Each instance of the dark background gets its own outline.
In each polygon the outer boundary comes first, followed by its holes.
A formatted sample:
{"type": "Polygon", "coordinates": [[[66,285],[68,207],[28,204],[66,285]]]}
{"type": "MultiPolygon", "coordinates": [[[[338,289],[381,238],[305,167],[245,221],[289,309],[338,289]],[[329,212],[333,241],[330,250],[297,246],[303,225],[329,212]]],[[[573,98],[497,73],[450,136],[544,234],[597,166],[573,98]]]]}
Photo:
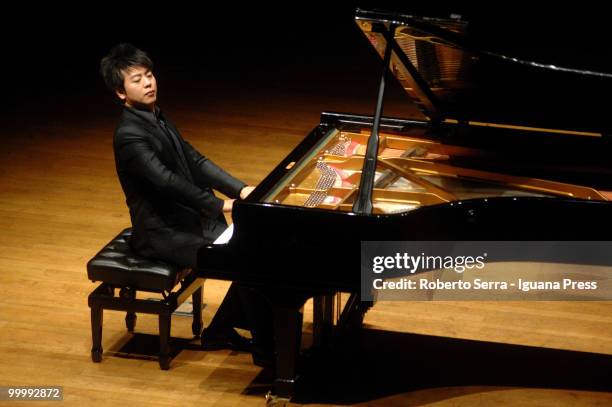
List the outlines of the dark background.
{"type": "Polygon", "coordinates": [[[86,105],[103,106],[115,100],[105,89],[98,72],[99,59],[117,42],[131,42],[147,51],[156,63],[156,75],[165,88],[181,86],[183,93],[174,96],[188,98],[200,90],[197,83],[218,86],[243,84],[249,89],[284,88],[307,89],[315,93],[340,89],[374,100],[379,73],[379,59],[355,25],[353,17],[355,7],[388,9],[419,15],[447,17],[454,12],[471,22],[469,28],[475,42],[483,47],[525,58],[579,68],[611,71],[608,16],[603,7],[580,2],[565,6],[535,2],[490,2],[468,7],[469,2],[409,2],[369,1],[246,3],[228,1],[213,5],[178,2],[156,5],[152,2],[95,3],[79,6],[25,6],[5,13],[2,28],[2,113],[18,122],[30,115],[53,111],[68,111],[86,105]]]}

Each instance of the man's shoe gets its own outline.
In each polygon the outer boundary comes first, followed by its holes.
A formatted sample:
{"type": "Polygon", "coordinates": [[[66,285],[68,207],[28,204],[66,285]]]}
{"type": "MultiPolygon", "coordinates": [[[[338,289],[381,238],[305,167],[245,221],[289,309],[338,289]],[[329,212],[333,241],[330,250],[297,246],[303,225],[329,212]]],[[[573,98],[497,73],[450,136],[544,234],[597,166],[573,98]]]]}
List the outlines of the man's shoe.
{"type": "Polygon", "coordinates": [[[253,345],[251,340],[240,335],[232,328],[225,330],[211,330],[208,328],[202,332],[201,338],[202,348],[206,350],[210,350],[229,349],[244,352],[251,352],[253,345]]]}

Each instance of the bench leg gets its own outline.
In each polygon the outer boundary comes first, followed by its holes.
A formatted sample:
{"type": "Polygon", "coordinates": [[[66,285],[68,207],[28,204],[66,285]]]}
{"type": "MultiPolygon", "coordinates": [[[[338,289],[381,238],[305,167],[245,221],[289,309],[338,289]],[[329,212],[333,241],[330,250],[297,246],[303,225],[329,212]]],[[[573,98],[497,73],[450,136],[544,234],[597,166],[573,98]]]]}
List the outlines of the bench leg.
{"type": "MultiPolygon", "coordinates": [[[[128,311],[125,318],[126,326],[129,332],[134,332],[137,316],[136,318],[136,313],[132,311],[128,311]]],[[[125,299],[132,300],[132,301],[136,299],[136,290],[129,287],[125,287],[120,290],[119,296],[125,299]]]]}
{"type": "Polygon", "coordinates": [[[159,314],[159,334],[160,342],[159,363],[161,370],[168,370],[170,365],[170,347],[169,343],[170,339],[171,323],[171,314],[163,312],[159,314]]]}
{"type": "Polygon", "coordinates": [[[91,355],[93,362],[99,363],[102,359],[102,355],[103,351],[101,344],[102,336],[103,314],[103,308],[96,306],[91,306],[91,317],[92,339],[92,346],[91,355]]]}
{"type": "Polygon", "coordinates": [[[200,337],[202,330],[203,324],[202,317],[203,287],[199,287],[192,295],[192,304],[193,313],[192,332],[195,337],[200,337]]]}
{"type": "Polygon", "coordinates": [[[134,332],[137,318],[136,313],[132,312],[127,312],[127,313],[125,318],[126,326],[129,332],[134,332]]]}

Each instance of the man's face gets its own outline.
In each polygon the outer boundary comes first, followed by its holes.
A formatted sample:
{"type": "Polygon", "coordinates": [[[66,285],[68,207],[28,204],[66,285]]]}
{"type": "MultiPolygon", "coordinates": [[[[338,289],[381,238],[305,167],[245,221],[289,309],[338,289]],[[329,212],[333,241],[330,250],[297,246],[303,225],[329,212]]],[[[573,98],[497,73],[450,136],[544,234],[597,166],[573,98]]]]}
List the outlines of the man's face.
{"type": "Polygon", "coordinates": [[[137,106],[146,107],[153,110],[156,102],[157,92],[156,80],[153,74],[149,69],[142,66],[133,66],[123,71],[124,85],[124,91],[116,91],[119,98],[124,101],[125,105],[132,107],[137,106]]]}

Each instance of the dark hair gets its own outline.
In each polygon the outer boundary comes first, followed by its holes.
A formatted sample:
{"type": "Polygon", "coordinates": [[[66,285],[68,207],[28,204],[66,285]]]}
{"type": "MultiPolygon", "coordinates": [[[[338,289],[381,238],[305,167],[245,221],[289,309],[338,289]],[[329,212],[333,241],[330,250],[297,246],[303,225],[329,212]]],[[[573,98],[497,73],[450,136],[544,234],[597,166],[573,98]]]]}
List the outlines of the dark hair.
{"type": "Polygon", "coordinates": [[[150,70],[153,70],[153,63],[147,53],[128,43],[122,43],[113,47],[107,55],[101,60],[100,67],[100,72],[107,87],[112,91],[119,90],[124,90],[124,81],[122,71],[134,66],[142,66],[150,70]]]}

